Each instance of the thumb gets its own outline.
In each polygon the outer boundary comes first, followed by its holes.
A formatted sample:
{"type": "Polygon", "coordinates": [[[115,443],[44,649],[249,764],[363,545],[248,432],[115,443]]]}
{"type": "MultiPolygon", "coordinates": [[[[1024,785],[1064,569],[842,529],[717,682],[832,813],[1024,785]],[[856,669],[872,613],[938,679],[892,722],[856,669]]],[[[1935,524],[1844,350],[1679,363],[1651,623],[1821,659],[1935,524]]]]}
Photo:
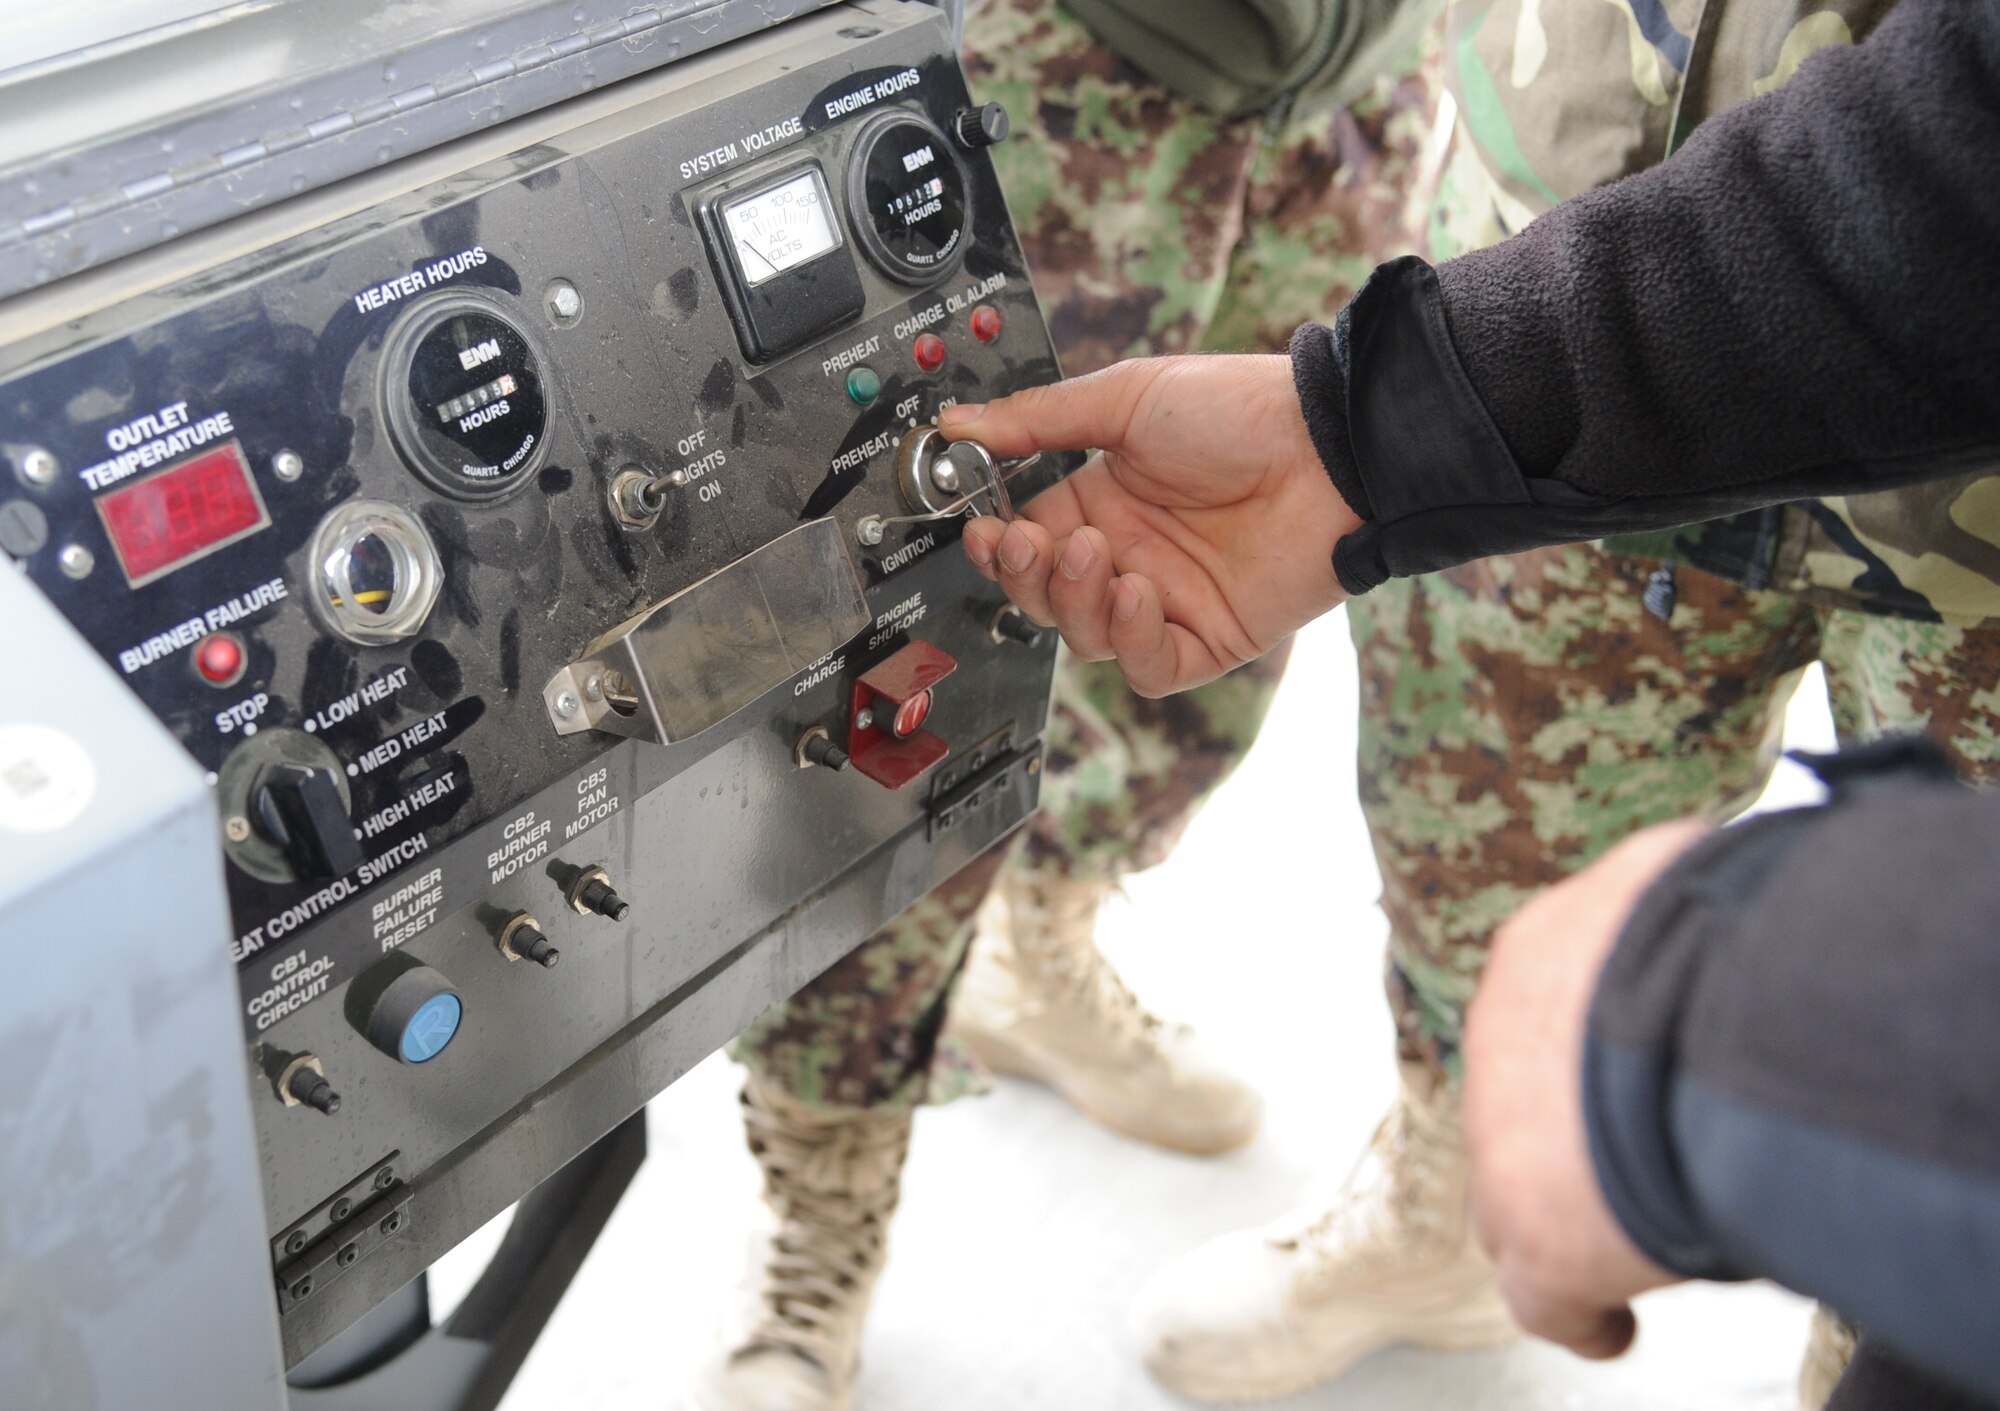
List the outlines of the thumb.
{"type": "Polygon", "coordinates": [[[963,404],[944,409],[937,420],[941,431],[949,439],[974,437],[997,456],[1016,457],[1040,451],[1116,449],[1123,443],[1140,398],[1156,376],[1160,359],[1135,359],[1075,379],[1019,392],[985,404],[963,404]]]}

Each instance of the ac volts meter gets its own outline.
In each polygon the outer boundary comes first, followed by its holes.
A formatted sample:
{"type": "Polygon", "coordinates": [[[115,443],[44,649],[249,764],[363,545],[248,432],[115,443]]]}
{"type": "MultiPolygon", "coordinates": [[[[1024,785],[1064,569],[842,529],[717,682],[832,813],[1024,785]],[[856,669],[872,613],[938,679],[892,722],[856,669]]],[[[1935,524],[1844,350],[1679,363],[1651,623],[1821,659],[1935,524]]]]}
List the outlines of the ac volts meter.
{"type": "Polygon", "coordinates": [[[701,202],[700,215],[745,354],[754,363],[769,360],[860,314],[864,292],[822,167],[813,160],[771,174],[761,174],[718,188],[701,202]]]}

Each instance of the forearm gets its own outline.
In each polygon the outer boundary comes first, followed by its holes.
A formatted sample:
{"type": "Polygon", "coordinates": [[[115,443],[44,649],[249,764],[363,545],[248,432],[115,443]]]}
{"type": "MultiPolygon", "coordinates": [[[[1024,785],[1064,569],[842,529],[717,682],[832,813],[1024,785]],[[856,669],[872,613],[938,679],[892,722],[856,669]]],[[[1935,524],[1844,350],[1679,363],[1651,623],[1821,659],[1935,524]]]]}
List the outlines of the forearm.
{"type": "Polygon", "coordinates": [[[1911,1357],[1987,1395],[2000,1395],[2000,1352],[1992,1341],[1987,1300],[2000,1268],[2000,950],[1990,935],[2000,908],[2000,796],[1975,794],[1947,781],[1896,776],[1842,789],[1830,807],[1755,820],[1705,839],[1659,881],[1637,907],[1599,981],[1585,1051],[1584,1110],[1600,1186],[1624,1230],[1653,1261],[1692,1277],[1769,1277],[1825,1300],[1911,1357]]]}
{"type": "Polygon", "coordinates": [[[1785,500],[1880,489],[1981,467],[2000,455],[2000,6],[1908,0],[1863,47],[1813,58],[1787,88],[1708,122],[1669,163],[1555,208],[1514,239],[1431,270],[1410,260],[1383,267],[1332,330],[1306,328],[1295,343],[1295,373],[1317,447],[1342,495],[1370,522],[1340,546],[1335,562],[1348,591],[1492,553],[1698,520],[1785,500]]]}

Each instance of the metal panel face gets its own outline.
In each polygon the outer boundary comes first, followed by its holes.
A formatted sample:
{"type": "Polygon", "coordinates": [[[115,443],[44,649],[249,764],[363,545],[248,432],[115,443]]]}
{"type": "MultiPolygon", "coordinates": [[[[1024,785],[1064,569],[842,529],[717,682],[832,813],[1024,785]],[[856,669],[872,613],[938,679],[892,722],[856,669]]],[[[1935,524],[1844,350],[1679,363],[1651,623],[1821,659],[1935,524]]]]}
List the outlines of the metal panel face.
{"type": "Polygon", "coordinates": [[[10,670],[0,671],[0,962],[16,980],[0,989],[0,1267],[0,1399],[10,1411],[201,1411],[282,1407],[282,1375],[264,1246],[265,1226],[232,974],[223,952],[228,925],[209,789],[174,742],[17,574],[0,570],[0,615],[10,670]]]}
{"type": "MultiPolygon", "coordinates": [[[[206,776],[216,812],[203,860],[226,877],[230,920],[210,941],[237,962],[233,1036],[252,1081],[267,1229],[259,1270],[294,1365],[620,1122],[693,1063],[1021,822],[1034,805],[1054,650],[994,630],[1002,599],[956,552],[959,517],[920,520],[896,469],[898,441],[945,406],[1055,379],[1057,366],[987,157],[939,138],[969,101],[943,22],[928,7],[873,0],[807,16],[589,99],[466,143],[463,164],[419,185],[390,172],[310,197],[313,228],[259,247],[228,227],[145,257],[177,275],[146,285],[144,261],[78,281],[76,316],[0,345],[0,516],[30,581],[206,776]],[[925,281],[855,233],[905,216],[951,256],[925,281]],[[882,713],[908,749],[860,718],[904,651],[923,656],[925,698],[882,713]],[[907,179],[871,203],[851,178],[885,130],[907,179]],[[783,289],[782,322],[756,300],[783,289]]],[[[1052,457],[1015,480],[1024,496],[1067,468],[1052,457]]]]}

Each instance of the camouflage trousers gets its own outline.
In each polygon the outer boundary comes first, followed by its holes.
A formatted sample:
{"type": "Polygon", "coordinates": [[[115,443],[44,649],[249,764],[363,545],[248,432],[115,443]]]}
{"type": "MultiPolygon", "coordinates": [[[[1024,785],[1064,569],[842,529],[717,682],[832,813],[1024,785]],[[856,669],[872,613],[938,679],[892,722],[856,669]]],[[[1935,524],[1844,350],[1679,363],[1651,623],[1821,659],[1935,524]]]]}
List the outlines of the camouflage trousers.
{"type": "Polygon", "coordinates": [[[1794,595],[1747,590],[1694,569],[1680,568],[1670,620],[1660,620],[1642,602],[1653,562],[1580,546],[1496,559],[1420,579],[1394,581],[1348,606],[1360,666],[1360,794],[1380,867],[1391,936],[1386,975],[1402,1056],[1458,1078],[1461,1026],[1495,927],[1534,893],[1583,866],[1633,830],[1678,816],[1726,817],[1756,798],[1776,761],[1785,707],[1807,665],[1822,663],[1837,733],[1845,744],[1900,731],[1926,730],[1973,781],[2000,781],[2000,630],[1961,628],[1816,605],[1794,595]]]}
{"type": "MultiPolygon", "coordinates": [[[[988,0],[969,16],[965,65],[975,96],[1007,106],[1015,134],[992,152],[1065,371],[1081,374],[1126,357],[1169,352],[1281,349],[1299,322],[1331,319],[1377,262],[1415,247],[1431,185],[1423,164],[1438,88],[1435,58],[1411,74],[1385,78],[1349,109],[1304,116],[1275,130],[1261,119],[1224,121],[1175,96],[1100,45],[1051,0],[988,0]]],[[[1256,737],[1289,653],[1289,645],[1207,687],[1160,702],[1135,697],[1113,665],[1062,661],[1050,725],[1042,811],[1026,830],[1019,864],[1112,880],[1164,859],[1206,797],[1228,776],[1256,737]]],[[[970,1063],[938,1042],[950,988],[971,939],[972,922],[1001,859],[989,855],[923,900],[793,998],[759,1019],[732,1049],[760,1081],[820,1106],[891,1106],[947,1098],[978,1083],[970,1063]]]]}

